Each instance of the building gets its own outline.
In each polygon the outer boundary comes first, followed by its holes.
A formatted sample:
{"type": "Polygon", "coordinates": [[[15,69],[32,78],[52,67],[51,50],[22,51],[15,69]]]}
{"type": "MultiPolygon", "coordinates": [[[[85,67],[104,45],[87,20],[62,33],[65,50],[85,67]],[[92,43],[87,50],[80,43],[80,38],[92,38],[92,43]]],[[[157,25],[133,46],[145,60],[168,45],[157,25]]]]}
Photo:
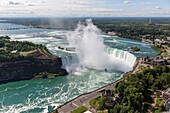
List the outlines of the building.
{"type": "Polygon", "coordinates": [[[112,106],[115,100],[116,100],[116,95],[115,97],[114,92],[113,94],[111,90],[106,90],[104,89],[100,91],[101,95],[101,96],[106,98],[106,103],[105,101],[106,106],[112,106]]]}
{"type": "Polygon", "coordinates": [[[15,50],[10,52],[13,54],[14,54],[18,52],[18,50],[15,50]]]}
{"type": "Polygon", "coordinates": [[[163,59],[155,59],[151,61],[151,64],[154,65],[160,64],[167,65],[168,64],[167,60],[163,59]]]}
{"type": "Polygon", "coordinates": [[[88,111],[83,112],[85,113],[92,113],[92,112],[88,110],[88,111]]]}
{"type": "Polygon", "coordinates": [[[170,112],[170,97],[169,99],[166,103],[166,110],[170,112]]]}
{"type": "Polygon", "coordinates": [[[158,39],[158,38],[153,41],[156,43],[165,43],[165,40],[163,39],[158,39]]]}
{"type": "Polygon", "coordinates": [[[151,57],[145,56],[147,57],[142,58],[142,62],[147,64],[154,65],[161,64],[165,65],[169,65],[168,61],[165,59],[163,59],[159,57],[151,57]]]}
{"type": "Polygon", "coordinates": [[[170,88],[168,88],[163,94],[163,98],[167,99],[166,100],[170,98],[170,88]]]}
{"type": "Polygon", "coordinates": [[[166,39],[170,41],[170,37],[166,37],[168,38],[166,39]]]}
{"type": "Polygon", "coordinates": [[[163,94],[163,98],[166,100],[167,100],[165,104],[165,107],[167,111],[170,111],[170,88],[169,88],[166,90],[165,91],[163,94]]]}
{"type": "Polygon", "coordinates": [[[143,62],[149,62],[149,60],[150,60],[148,56],[147,56],[143,58],[142,57],[143,62]]]}
{"type": "Polygon", "coordinates": [[[149,22],[149,24],[152,24],[152,19],[150,17],[149,22]]]}
{"type": "Polygon", "coordinates": [[[108,35],[115,36],[116,36],[117,33],[112,31],[113,32],[108,32],[108,35]]]}

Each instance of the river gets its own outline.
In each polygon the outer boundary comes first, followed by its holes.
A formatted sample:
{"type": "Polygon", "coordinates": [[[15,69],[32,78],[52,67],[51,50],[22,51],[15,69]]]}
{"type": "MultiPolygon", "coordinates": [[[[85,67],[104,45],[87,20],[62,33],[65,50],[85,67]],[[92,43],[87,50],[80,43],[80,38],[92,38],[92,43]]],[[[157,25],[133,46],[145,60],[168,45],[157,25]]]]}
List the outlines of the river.
{"type": "MultiPolygon", "coordinates": [[[[3,113],[45,113],[52,110],[57,106],[66,102],[74,98],[79,95],[96,89],[111,83],[119,79],[122,73],[120,72],[112,72],[112,73],[90,69],[83,69],[83,70],[70,74],[67,76],[63,76],[52,79],[30,80],[26,81],[14,82],[0,85],[0,112],[3,113]]],[[[59,39],[55,37],[63,37],[70,31],[62,30],[54,30],[46,29],[30,28],[24,29],[26,26],[19,25],[8,23],[0,23],[0,29],[13,28],[23,28],[23,29],[9,30],[0,30],[0,35],[7,35],[13,38],[10,40],[25,41],[30,41],[37,44],[42,44],[47,47],[52,54],[63,57],[70,54],[68,52],[58,49],[57,45],[58,46],[63,46],[68,44],[64,39],[59,39]]],[[[137,57],[152,56],[157,54],[157,52],[151,48],[149,44],[142,42],[130,39],[123,38],[110,36],[106,35],[102,35],[103,38],[106,45],[112,47],[110,48],[115,48],[131,52],[133,54],[137,57]],[[139,52],[132,52],[130,49],[131,46],[137,46],[142,50],[139,52]]]]}

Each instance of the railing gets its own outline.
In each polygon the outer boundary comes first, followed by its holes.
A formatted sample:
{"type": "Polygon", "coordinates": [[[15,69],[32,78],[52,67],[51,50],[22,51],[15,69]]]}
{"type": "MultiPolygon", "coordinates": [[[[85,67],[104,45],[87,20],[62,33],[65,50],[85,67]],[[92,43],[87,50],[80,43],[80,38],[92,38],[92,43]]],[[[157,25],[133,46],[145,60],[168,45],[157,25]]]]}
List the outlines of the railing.
{"type": "Polygon", "coordinates": [[[73,101],[82,96],[84,96],[92,93],[102,89],[113,84],[115,85],[119,82],[123,80],[122,76],[120,79],[114,82],[102,87],[90,92],[82,94],[67,102],[59,106],[58,106],[56,110],[53,111],[55,111],[59,109],[69,103],[73,101]]]}

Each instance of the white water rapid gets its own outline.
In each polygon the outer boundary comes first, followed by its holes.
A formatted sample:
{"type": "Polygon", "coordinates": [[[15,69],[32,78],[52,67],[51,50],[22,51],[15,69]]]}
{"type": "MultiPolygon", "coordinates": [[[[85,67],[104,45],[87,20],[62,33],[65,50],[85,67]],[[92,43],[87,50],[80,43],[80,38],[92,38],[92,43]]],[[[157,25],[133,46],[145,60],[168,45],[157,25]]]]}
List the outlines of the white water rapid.
{"type": "Polygon", "coordinates": [[[63,63],[62,67],[68,71],[68,72],[77,71],[77,69],[84,68],[88,68],[107,71],[114,70],[125,72],[130,71],[133,67],[135,63],[136,59],[136,58],[133,54],[129,53],[129,52],[111,48],[104,45],[103,37],[101,37],[101,33],[99,29],[93,24],[91,20],[86,20],[86,23],[82,24],[83,23],[79,23],[75,31],[71,32],[67,35],[67,39],[70,45],[70,46],[75,47],[75,54],[62,58],[62,63],[63,63]]]}

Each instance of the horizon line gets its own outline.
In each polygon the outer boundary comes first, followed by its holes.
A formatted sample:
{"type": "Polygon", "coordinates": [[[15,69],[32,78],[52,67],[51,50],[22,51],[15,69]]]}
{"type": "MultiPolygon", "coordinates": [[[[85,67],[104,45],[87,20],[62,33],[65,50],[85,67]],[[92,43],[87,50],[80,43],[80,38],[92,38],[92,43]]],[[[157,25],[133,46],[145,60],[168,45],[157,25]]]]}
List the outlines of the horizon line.
{"type": "Polygon", "coordinates": [[[68,17],[64,16],[62,17],[56,16],[22,16],[16,17],[18,16],[14,17],[16,16],[10,17],[6,16],[8,17],[0,17],[1,19],[4,18],[170,18],[170,16],[66,16],[68,17]]]}

